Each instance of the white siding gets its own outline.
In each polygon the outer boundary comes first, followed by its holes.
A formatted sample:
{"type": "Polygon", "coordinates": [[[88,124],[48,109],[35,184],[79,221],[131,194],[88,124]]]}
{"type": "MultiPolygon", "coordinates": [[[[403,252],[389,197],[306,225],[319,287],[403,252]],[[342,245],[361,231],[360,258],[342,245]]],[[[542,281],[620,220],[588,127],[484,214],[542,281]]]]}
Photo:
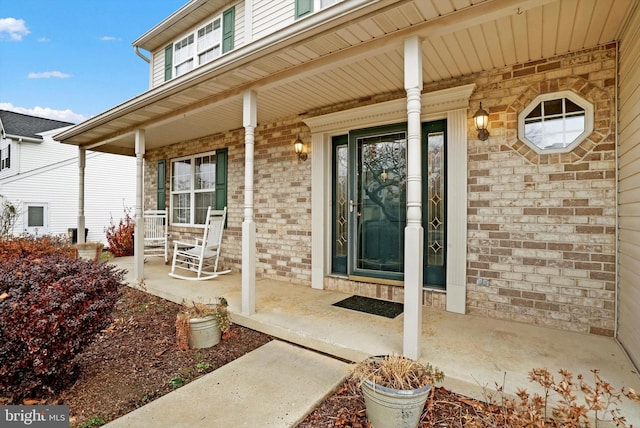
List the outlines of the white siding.
{"type": "Polygon", "coordinates": [[[246,43],[245,40],[245,2],[240,2],[235,7],[235,13],[234,36],[234,50],[242,46],[246,43]]]}
{"type": "Polygon", "coordinates": [[[619,95],[619,253],[618,338],[629,354],[636,367],[640,368],[640,8],[637,8],[630,23],[621,39],[620,48],[619,95]]]}
{"type": "MultiPolygon", "coordinates": [[[[62,234],[67,235],[68,229],[77,227],[78,205],[78,151],[76,147],[62,144],[50,140],[45,144],[33,144],[34,148],[44,148],[44,153],[30,153],[30,157],[40,159],[40,162],[31,159],[30,164],[39,164],[38,168],[28,171],[22,168],[22,174],[0,180],[0,193],[22,211],[13,232],[18,235],[24,231],[24,206],[28,203],[47,204],[48,209],[47,224],[49,234],[57,235],[62,234]],[[73,153],[64,160],[49,160],[46,166],[41,160],[47,160],[47,156],[59,155],[58,151],[50,149],[57,146],[60,153],[73,153]]],[[[117,223],[124,215],[124,207],[135,207],[135,158],[102,153],[88,152],[85,173],[85,206],[86,226],[89,230],[88,240],[106,242],[104,230],[109,224],[111,215],[117,223]]]]}
{"type": "Polygon", "coordinates": [[[25,142],[17,143],[14,141],[12,145],[12,155],[15,153],[19,159],[19,169],[18,173],[22,173],[45,167],[54,163],[77,157],[78,153],[77,147],[69,145],[64,145],[45,137],[43,141],[39,143],[25,142]]]}
{"type": "Polygon", "coordinates": [[[152,88],[164,83],[164,79],[165,75],[164,73],[165,57],[165,47],[156,51],[152,54],[151,61],[152,72],[151,75],[152,81],[151,86],[152,88]]]}
{"type": "Polygon", "coordinates": [[[295,0],[253,0],[253,39],[255,40],[268,35],[284,28],[291,24],[295,21],[295,0]]]}

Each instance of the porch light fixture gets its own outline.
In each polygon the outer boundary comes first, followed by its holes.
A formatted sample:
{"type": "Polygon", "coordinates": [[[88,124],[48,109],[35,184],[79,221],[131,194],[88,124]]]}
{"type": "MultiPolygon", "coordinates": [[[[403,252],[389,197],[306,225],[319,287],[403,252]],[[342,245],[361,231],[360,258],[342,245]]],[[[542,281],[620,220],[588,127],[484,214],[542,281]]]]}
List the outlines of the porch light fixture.
{"type": "Polygon", "coordinates": [[[303,141],[300,138],[299,133],[294,143],[294,146],[295,152],[298,158],[298,160],[306,161],[307,159],[307,154],[305,150],[305,146],[303,141]]]}
{"type": "Polygon", "coordinates": [[[489,117],[489,114],[482,108],[482,104],[480,101],[480,106],[477,112],[473,116],[475,127],[478,132],[478,140],[484,141],[488,139],[489,133],[487,129],[489,117]]]}

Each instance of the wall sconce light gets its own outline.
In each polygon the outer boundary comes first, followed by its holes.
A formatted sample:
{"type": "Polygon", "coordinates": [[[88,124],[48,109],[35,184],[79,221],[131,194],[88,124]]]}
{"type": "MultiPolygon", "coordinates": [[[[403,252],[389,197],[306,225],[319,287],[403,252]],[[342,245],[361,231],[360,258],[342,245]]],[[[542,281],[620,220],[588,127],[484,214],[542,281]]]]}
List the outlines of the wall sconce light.
{"type": "Polygon", "coordinates": [[[306,161],[307,159],[307,154],[305,150],[305,146],[303,141],[300,138],[298,133],[296,141],[295,139],[294,146],[295,152],[298,158],[298,160],[306,161]]]}
{"type": "Polygon", "coordinates": [[[482,103],[480,103],[480,106],[477,112],[473,116],[475,127],[478,132],[478,139],[484,141],[488,139],[489,133],[487,129],[489,117],[489,115],[482,107],[482,103]]]}

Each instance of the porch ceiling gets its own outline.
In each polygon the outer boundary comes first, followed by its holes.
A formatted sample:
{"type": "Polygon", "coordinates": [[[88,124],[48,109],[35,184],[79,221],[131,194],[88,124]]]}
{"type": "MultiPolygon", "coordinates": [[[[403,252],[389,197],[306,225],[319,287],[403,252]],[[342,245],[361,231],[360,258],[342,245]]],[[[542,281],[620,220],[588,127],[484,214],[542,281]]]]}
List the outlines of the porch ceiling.
{"type": "Polygon", "coordinates": [[[193,76],[186,75],[144,93],[57,136],[62,141],[101,151],[133,154],[135,128],[146,128],[146,144],[148,149],[242,127],[242,92],[254,89],[258,95],[258,123],[267,123],[346,101],[366,98],[403,89],[403,39],[410,35],[418,35],[422,41],[424,82],[430,83],[589,48],[617,40],[627,17],[638,4],[638,0],[414,0],[410,1],[382,0],[360,8],[355,19],[350,11],[353,1],[346,0],[295,24],[291,29],[298,34],[262,47],[256,52],[251,44],[205,66],[193,76]],[[300,39],[302,31],[310,36],[300,39]]]}

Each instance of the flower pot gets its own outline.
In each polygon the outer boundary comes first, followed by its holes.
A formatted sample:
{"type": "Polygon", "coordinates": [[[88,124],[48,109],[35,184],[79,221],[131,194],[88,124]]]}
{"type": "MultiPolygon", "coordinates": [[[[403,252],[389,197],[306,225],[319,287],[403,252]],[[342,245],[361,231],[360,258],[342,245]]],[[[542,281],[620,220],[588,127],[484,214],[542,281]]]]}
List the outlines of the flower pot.
{"type": "Polygon", "coordinates": [[[374,428],[416,428],[420,421],[423,410],[431,388],[431,384],[419,389],[411,390],[397,390],[377,385],[368,380],[364,380],[361,386],[365,401],[367,418],[374,428]]]}
{"type": "Polygon", "coordinates": [[[212,315],[200,318],[193,318],[189,320],[190,331],[188,343],[191,349],[208,348],[213,346],[219,343],[221,339],[221,331],[216,324],[215,318],[212,315]]]}
{"type": "Polygon", "coordinates": [[[78,258],[89,259],[97,262],[98,261],[104,245],[100,242],[87,242],[85,243],[80,243],[75,245],[78,254],[78,258]]]}

